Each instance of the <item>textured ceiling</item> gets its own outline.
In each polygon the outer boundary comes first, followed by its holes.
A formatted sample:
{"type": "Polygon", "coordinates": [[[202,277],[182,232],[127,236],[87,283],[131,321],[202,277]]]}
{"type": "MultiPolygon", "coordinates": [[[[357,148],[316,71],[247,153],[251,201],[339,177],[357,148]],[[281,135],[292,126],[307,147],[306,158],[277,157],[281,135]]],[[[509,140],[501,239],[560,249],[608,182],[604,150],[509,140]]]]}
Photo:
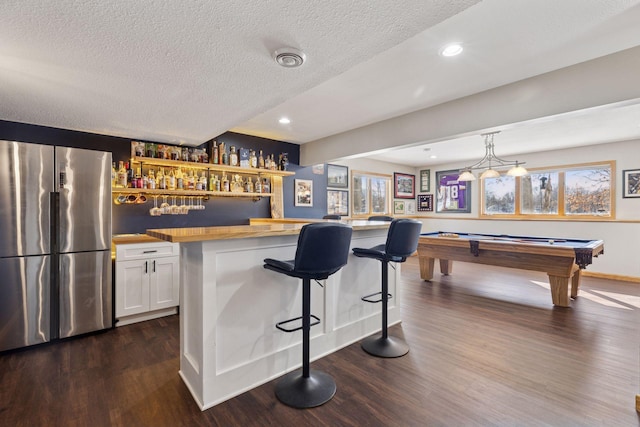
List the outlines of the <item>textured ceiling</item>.
{"type": "MultiPolygon", "coordinates": [[[[400,3],[380,0],[266,1],[141,0],[124,2],[115,0],[3,0],[0,16],[0,119],[146,140],[197,145],[229,130],[304,144],[362,127],[636,46],[640,43],[640,0],[407,0],[400,3]],[[270,54],[283,45],[304,49],[309,60],[299,69],[278,68],[270,54]],[[463,55],[445,60],[436,53],[447,41],[461,41],[465,48],[463,55]],[[291,116],[292,124],[283,126],[276,122],[283,115],[291,116]]],[[[596,119],[581,112],[517,128],[519,133],[501,135],[501,153],[506,154],[536,133],[557,148],[583,143],[598,132],[584,133],[596,119]]],[[[640,138],[637,107],[630,104],[602,116],[597,131],[612,138],[640,138]]],[[[407,164],[426,163],[415,155],[423,146],[397,151],[380,158],[407,164]]],[[[483,146],[472,137],[452,135],[460,159],[470,144],[483,146]]],[[[603,109],[592,109],[589,113],[602,114],[603,109]]],[[[424,141],[436,148],[425,134],[424,141]]]]}
{"type": "Polygon", "coordinates": [[[88,0],[3,0],[0,19],[0,119],[173,143],[200,144],[316,85],[454,15],[479,0],[407,0],[398,8],[396,3],[383,0],[325,0],[321,2],[247,0],[243,1],[149,0],[142,1],[88,0]],[[271,56],[274,49],[289,46],[304,49],[309,59],[302,69],[285,69],[276,65],[271,56]]]}

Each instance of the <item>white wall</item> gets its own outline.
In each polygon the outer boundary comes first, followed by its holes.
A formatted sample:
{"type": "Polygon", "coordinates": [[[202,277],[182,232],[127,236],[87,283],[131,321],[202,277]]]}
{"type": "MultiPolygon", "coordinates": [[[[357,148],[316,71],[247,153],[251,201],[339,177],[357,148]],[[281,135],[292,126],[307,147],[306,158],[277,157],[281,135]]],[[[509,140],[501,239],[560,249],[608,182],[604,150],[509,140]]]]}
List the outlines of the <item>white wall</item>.
{"type": "MultiPolygon", "coordinates": [[[[479,219],[479,201],[478,180],[472,183],[472,212],[468,214],[426,213],[418,213],[424,224],[423,231],[439,231],[535,235],[547,237],[589,239],[600,239],[605,241],[605,253],[594,260],[587,270],[594,272],[640,279],[640,253],[637,249],[640,242],[640,198],[622,198],[622,171],[626,169],[640,169],[640,140],[634,140],[586,147],[514,156],[508,158],[525,161],[528,168],[557,166],[611,160],[616,160],[615,202],[616,216],[615,220],[596,221],[572,221],[479,219]]],[[[347,166],[351,169],[392,174],[396,172],[411,173],[417,177],[421,169],[431,169],[432,192],[436,192],[433,186],[436,171],[462,168],[465,164],[455,163],[427,166],[413,169],[394,164],[364,159],[354,159],[339,163],[347,166]]],[[[499,144],[495,150],[499,156],[499,144]]]]}

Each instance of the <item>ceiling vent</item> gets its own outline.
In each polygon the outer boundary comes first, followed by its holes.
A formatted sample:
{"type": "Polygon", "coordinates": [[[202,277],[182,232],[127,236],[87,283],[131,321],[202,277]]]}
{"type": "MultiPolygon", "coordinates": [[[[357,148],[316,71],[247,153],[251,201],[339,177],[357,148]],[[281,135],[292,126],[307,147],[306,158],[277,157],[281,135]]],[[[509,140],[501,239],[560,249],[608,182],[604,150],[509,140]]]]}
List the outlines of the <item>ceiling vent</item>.
{"type": "Polygon", "coordinates": [[[302,65],[306,59],[306,55],[301,51],[297,49],[293,48],[282,48],[275,51],[273,55],[276,62],[280,65],[287,68],[293,68],[298,67],[302,65]]]}

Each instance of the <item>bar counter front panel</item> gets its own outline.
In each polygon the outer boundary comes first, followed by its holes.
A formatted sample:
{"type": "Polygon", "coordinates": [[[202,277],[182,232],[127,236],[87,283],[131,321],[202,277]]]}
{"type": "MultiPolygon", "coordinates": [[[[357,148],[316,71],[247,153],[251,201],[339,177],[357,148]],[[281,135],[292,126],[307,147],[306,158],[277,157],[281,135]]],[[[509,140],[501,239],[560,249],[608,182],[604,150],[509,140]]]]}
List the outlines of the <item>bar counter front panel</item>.
{"type": "MultiPolygon", "coordinates": [[[[271,272],[263,268],[264,258],[294,259],[300,224],[264,226],[210,227],[200,229],[202,240],[197,241],[195,229],[148,230],[149,235],[172,241],[186,240],[181,243],[181,351],[180,374],[200,408],[204,410],[282,375],[301,366],[301,332],[285,333],[275,328],[277,322],[301,315],[301,280],[271,272]],[[228,236],[244,236],[235,239],[228,236]]],[[[321,323],[311,329],[311,361],[320,358],[380,330],[380,305],[363,303],[360,298],[379,289],[381,270],[379,263],[350,255],[347,265],[324,282],[322,287],[312,282],[312,313],[321,318],[321,323]]],[[[354,221],[351,247],[371,247],[385,242],[389,223],[354,221]]],[[[400,268],[398,263],[396,270],[390,269],[389,288],[394,297],[389,303],[389,325],[400,322],[398,299],[400,268]]],[[[336,383],[340,389],[340,377],[335,377],[336,383]]]]}

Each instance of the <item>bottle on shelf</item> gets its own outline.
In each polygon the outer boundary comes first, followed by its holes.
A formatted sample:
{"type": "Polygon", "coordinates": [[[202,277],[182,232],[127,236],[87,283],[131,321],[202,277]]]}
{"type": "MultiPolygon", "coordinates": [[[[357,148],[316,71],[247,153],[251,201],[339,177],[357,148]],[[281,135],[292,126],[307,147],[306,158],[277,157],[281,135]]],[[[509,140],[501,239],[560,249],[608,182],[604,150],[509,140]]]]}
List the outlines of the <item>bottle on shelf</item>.
{"type": "Polygon", "coordinates": [[[117,177],[117,185],[115,186],[122,188],[127,188],[127,171],[125,168],[124,163],[123,161],[119,161],[119,167],[117,177]]]}
{"type": "Polygon", "coordinates": [[[251,168],[257,168],[258,166],[258,159],[255,150],[251,149],[250,151],[249,158],[249,163],[251,168]]]}
{"type": "Polygon", "coordinates": [[[213,141],[212,156],[212,163],[214,164],[218,164],[219,162],[219,148],[216,140],[213,141]]]}
{"type": "Polygon", "coordinates": [[[229,157],[226,150],[227,150],[226,145],[223,143],[221,143],[221,161],[220,163],[224,165],[229,165],[229,157]]]}
{"type": "Polygon", "coordinates": [[[264,178],[263,180],[262,189],[262,193],[270,193],[271,191],[270,182],[269,178],[264,178]]]}
{"type": "Polygon", "coordinates": [[[143,180],[141,172],[141,168],[140,167],[136,169],[135,178],[134,177],[135,183],[136,184],[131,186],[134,188],[143,188],[143,180]]]}
{"type": "Polygon", "coordinates": [[[263,150],[259,150],[258,165],[259,168],[264,169],[265,167],[265,160],[263,154],[263,150]]]}
{"type": "Polygon", "coordinates": [[[228,192],[230,191],[230,183],[227,177],[226,173],[224,173],[223,176],[221,184],[221,191],[228,192]]]}
{"type": "Polygon", "coordinates": [[[175,175],[176,183],[176,188],[179,190],[183,190],[184,188],[184,177],[181,168],[178,168],[175,175]]]}
{"type": "Polygon", "coordinates": [[[173,168],[171,168],[168,176],[166,180],[168,181],[167,189],[171,190],[175,190],[176,188],[176,179],[173,168]]]}
{"type": "Polygon", "coordinates": [[[112,188],[116,188],[117,187],[118,179],[118,172],[116,169],[116,163],[114,162],[112,162],[111,181],[112,188]]]}
{"type": "Polygon", "coordinates": [[[193,172],[193,170],[190,170],[187,179],[186,178],[187,182],[186,189],[189,190],[195,190],[195,178],[193,172]]]}
{"type": "Polygon", "coordinates": [[[260,177],[257,177],[254,186],[254,192],[257,193],[262,193],[262,181],[260,177]]]}
{"type": "Polygon", "coordinates": [[[142,187],[140,188],[147,189],[149,188],[149,186],[148,176],[145,174],[142,175],[142,176],[142,187]]]}
{"type": "Polygon", "coordinates": [[[235,146],[231,146],[230,149],[229,160],[229,164],[232,166],[239,166],[238,160],[238,154],[235,146]]]}
{"type": "Polygon", "coordinates": [[[202,171],[199,179],[200,185],[200,189],[203,191],[207,191],[207,179],[205,173],[205,171],[202,171]]]}
{"type": "Polygon", "coordinates": [[[166,189],[164,175],[164,169],[160,168],[156,176],[156,188],[161,190],[165,190],[166,189]]]}
{"type": "Polygon", "coordinates": [[[130,163],[126,161],[125,166],[125,167],[127,175],[127,185],[124,187],[128,187],[135,188],[135,177],[133,169],[130,163]]]}
{"type": "Polygon", "coordinates": [[[249,193],[253,193],[254,191],[254,184],[252,181],[251,177],[247,177],[247,178],[244,184],[244,188],[245,192],[249,193]]]}
{"type": "Polygon", "coordinates": [[[155,170],[151,169],[149,170],[148,185],[147,189],[156,189],[156,181],[154,171],[155,170]]]}

